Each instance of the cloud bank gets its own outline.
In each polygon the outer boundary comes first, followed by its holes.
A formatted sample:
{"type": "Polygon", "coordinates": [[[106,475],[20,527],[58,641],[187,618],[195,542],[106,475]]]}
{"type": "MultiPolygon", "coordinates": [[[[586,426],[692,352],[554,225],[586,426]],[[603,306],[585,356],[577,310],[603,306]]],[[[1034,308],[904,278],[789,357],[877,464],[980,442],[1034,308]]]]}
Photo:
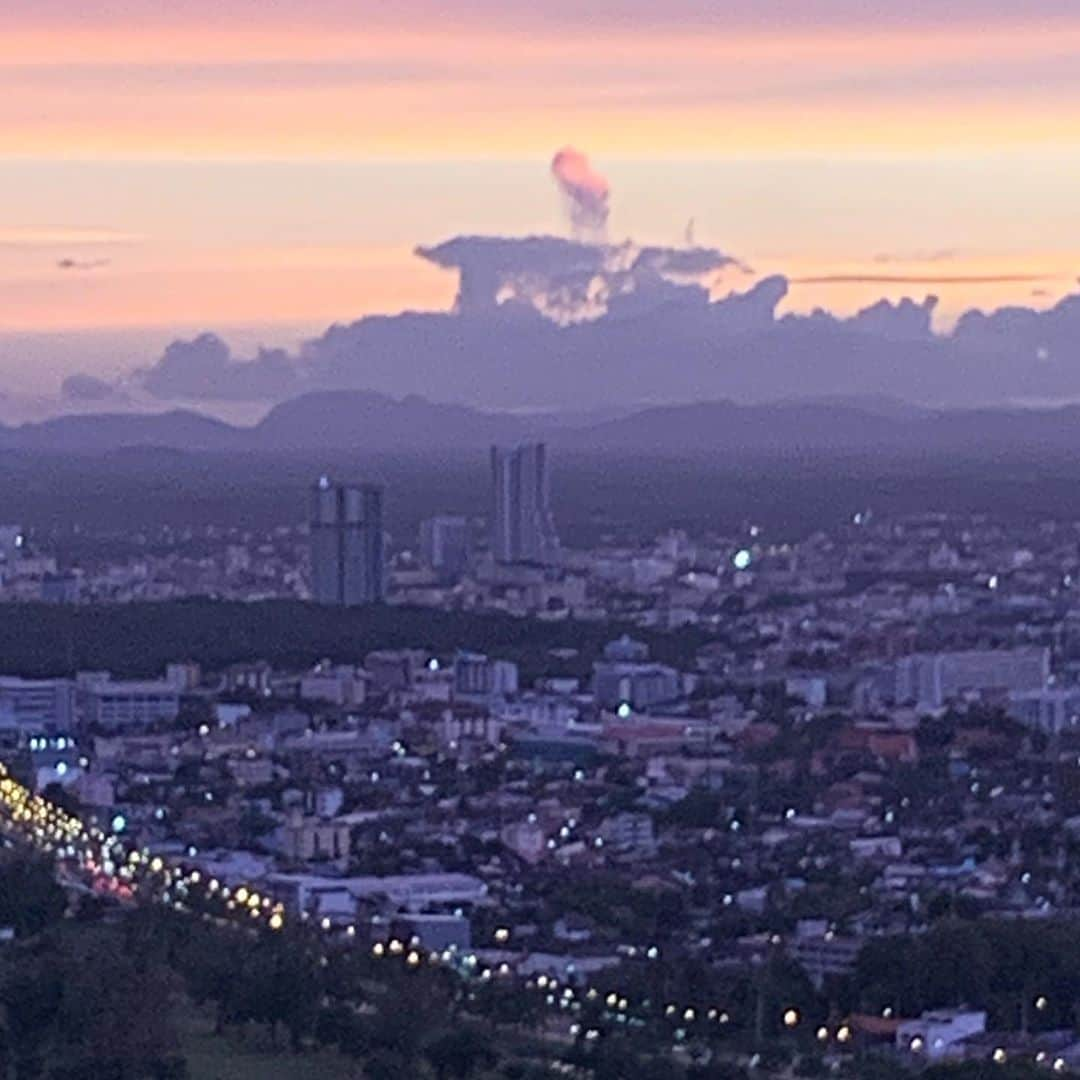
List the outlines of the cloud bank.
{"type": "Polygon", "coordinates": [[[417,248],[417,255],[460,276],[454,312],[467,316],[491,314],[508,304],[531,308],[562,326],[628,310],[643,311],[669,302],[707,304],[709,290],[726,268],[746,269],[734,257],[712,248],[636,247],[632,244],[612,245],[544,236],[517,238],[461,235],[436,246],[417,248]]]}
{"type": "MultiPolygon", "coordinates": [[[[211,332],[171,343],[154,363],[125,381],[158,401],[275,403],[309,391],[359,389],[495,408],[588,408],[723,398],[751,402],[812,396],[888,395],[927,405],[971,405],[1080,397],[1080,295],[1068,296],[1046,311],[1021,306],[965,313],[949,333],[936,333],[932,325],[937,298],[881,300],[846,318],[821,309],[804,316],[778,313],[792,281],[780,274],[748,284],[748,268],[734,256],[710,247],[642,247],[553,237],[460,236],[416,251],[419,256],[458,275],[458,295],[452,311],[368,317],[332,326],[295,352],[262,348],[252,357],[234,356],[226,342],[211,332]]],[[[106,384],[88,375],[65,382],[66,401],[105,400],[106,384]]]]}
{"type": "Polygon", "coordinates": [[[73,404],[98,403],[110,401],[119,396],[117,388],[110,382],[89,374],[74,374],[65,378],[61,385],[61,397],[65,402],[73,404]]]}
{"type": "Polygon", "coordinates": [[[137,380],[155,398],[169,399],[236,401],[260,400],[271,401],[288,397],[300,389],[300,375],[294,359],[283,349],[261,349],[253,359],[245,360],[234,358],[228,345],[216,334],[204,333],[193,339],[173,341],[151,368],[136,373],[137,380]]]}
{"type": "MultiPolygon", "coordinates": [[[[967,312],[949,334],[936,334],[932,324],[937,298],[881,300],[846,318],[818,309],[805,316],[777,313],[793,280],[778,274],[747,285],[750,267],[728,252],[695,244],[692,218],[681,248],[609,242],[610,184],[581,151],[567,146],[554,155],[550,168],[567,212],[573,238],[546,235],[521,237],[464,235],[415,250],[419,257],[458,276],[457,296],[451,312],[371,316],[331,327],[296,352],[261,348],[253,358],[235,357],[226,342],[211,332],[171,343],[153,365],[135,373],[133,382],[151,397],[164,400],[274,403],[310,391],[363,390],[492,408],[591,408],[725,398],[745,403],[805,396],[887,395],[931,405],[991,404],[1026,398],[1080,397],[1080,296],[1069,296],[1048,311],[1019,307],[967,312]]],[[[928,284],[957,278],[884,272],[798,281],[928,284]]],[[[873,260],[883,266],[950,262],[957,252],[945,250],[879,253],[873,260]]],[[[65,383],[65,398],[85,400],[103,389],[90,376],[65,383]]],[[[981,279],[1036,283],[1039,276],[981,279]]]]}

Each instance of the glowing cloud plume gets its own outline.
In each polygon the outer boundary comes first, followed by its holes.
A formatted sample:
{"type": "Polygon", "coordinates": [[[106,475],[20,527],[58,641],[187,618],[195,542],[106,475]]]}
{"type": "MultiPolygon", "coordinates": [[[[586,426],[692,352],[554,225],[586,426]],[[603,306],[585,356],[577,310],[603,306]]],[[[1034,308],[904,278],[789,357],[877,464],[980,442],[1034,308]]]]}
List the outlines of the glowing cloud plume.
{"type": "Polygon", "coordinates": [[[570,146],[557,151],[552,160],[551,171],[563,196],[575,235],[584,238],[601,239],[605,236],[609,210],[610,185],[604,177],[593,169],[586,155],[570,146]]]}

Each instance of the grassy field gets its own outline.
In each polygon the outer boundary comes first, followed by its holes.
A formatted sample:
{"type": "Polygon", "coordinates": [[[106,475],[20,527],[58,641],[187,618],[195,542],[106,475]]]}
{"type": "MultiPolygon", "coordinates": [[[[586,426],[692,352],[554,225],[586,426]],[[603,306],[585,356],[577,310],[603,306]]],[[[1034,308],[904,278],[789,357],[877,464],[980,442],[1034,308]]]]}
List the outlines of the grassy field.
{"type": "Polygon", "coordinates": [[[363,1072],[360,1064],[330,1051],[314,1051],[296,1054],[284,1047],[275,1049],[271,1046],[268,1033],[263,1028],[242,1034],[231,1032],[215,1036],[210,1022],[201,1016],[193,1014],[181,1033],[181,1051],[188,1061],[191,1080],[362,1080],[363,1072]]]}

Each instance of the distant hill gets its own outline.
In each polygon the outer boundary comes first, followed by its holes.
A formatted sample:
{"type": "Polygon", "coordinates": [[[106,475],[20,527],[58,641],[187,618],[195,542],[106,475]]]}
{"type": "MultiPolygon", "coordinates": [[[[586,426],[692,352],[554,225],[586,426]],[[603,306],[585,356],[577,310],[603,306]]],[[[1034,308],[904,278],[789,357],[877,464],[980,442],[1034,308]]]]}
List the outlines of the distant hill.
{"type": "Polygon", "coordinates": [[[310,449],[432,450],[482,446],[525,437],[529,426],[508,414],[485,413],[465,406],[436,404],[414,396],[398,400],[378,393],[362,391],[333,391],[307,394],[276,406],[246,435],[253,448],[269,450],[310,449]]]}
{"type": "Polygon", "coordinates": [[[72,415],[0,430],[0,449],[60,453],[105,453],[140,448],[183,451],[270,453],[343,450],[373,453],[428,454],[451,451],[482,452],[488,445],[541,437],[565,452],[671,456],[727,454],[794,454],[811,451],[857,453],[950,453],[979,456],[1001,452],[1080,454],[1080,407],[927,411],[879,401],[791,401],[760,405],[740,405],[727,401],[648,407],[611,419],[585,414],[521,416],[429,402],[416,396],[399,400],[374,392],[344,391],[307,394],[276,406],[254,427],[236,427],[191,411],[139,414],[72,415]]]}
{"type": "Polygon", "coordinates": [[[884,429],[897,436],[905,423],[853,408],[825,404],[801,403],[743,406],[729,401],[649,408],[634,415],[563,435],[560,443],[578,448],[650,454],[678,453],[683,454],[726,452],[785,452],[806,449],[852,449],[872,447],[880,443],[884,429]]]}
{"type": "Polygon", "coordinates": [[[47,451],[62,453],[103,451],[146,446],[181,449],[218,450],[232,449],[244,441],[246,433],[223,422],[193,411],[174,410],[157,414],[113,413],[63,416],[18,427],[0,428],[0,448],[47,451]]]}

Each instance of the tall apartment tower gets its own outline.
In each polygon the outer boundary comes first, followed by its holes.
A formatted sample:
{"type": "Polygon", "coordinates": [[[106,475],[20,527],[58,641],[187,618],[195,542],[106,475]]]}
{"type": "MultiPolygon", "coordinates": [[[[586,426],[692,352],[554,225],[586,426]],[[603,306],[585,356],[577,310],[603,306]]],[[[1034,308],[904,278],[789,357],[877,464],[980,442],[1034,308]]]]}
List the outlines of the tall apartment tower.
{"type": "Polygon", "coordinates": [[[468,522],[464,517],[455,515],[439,515],[420,522],[420,551],[424,563],[446,580],[457,580],[467,570],[470,559],[470,540],[468,522]]]}
{"type": "Polygon", "coordinates": [[[550,494],[546,447],[542,442],[509,448],[491,447],[491,462],[493,497],[492,514],[492,551],[497,562],[549,564],[558,561],[559,543],[550,507],[550,494]]]}
{"type": "Polygon", "coordinates": [[[380,602],[384,597],[384,544],[382,514],[382,489],[369,485],[335,485],[323,476],[312,490],[311,518],[312,591],[314,599],[319,603],[343,606],[353,606],[380,602]]]}

